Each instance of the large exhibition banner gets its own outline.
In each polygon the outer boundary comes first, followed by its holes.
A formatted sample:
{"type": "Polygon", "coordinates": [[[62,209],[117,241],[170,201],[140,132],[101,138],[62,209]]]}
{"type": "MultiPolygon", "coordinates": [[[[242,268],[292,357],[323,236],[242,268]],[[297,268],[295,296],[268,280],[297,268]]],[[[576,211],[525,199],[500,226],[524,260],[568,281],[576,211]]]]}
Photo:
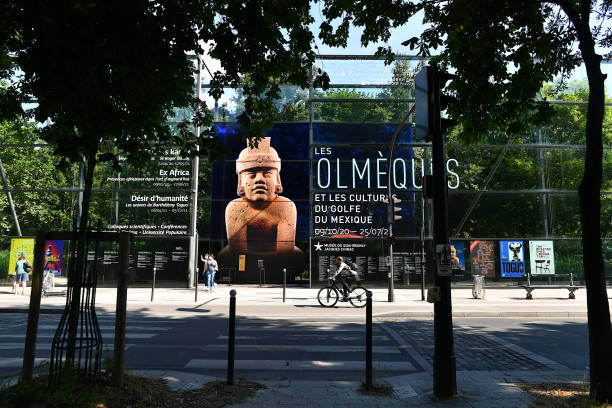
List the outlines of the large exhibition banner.
{"type": "Polygon", "coordinates": [[[553,241],[529,241],[531,274],[536,275],[543,275],[554,274],[555,272],[554,254],[553,241]]]}
{"type": "Polygon", "coordinates": [[[387,199],[389,177],[394,197],[402,201],[396,205],[402,218],[394,227],[394,235],[401,237],[414,237],[416,233],[414,211],[414,190],[419,187],[420,180],[415,177],[415,169],[420,171],[421,162],[414,160],[412,145],[412,133],[410,125],[403,127],[397,137],[392,163],[388,164],[388,145],[398,124],[317,123],[311,147],[312,155],[312,170],[311,179],[313,237],[388,237],[387,206],[383,201],[387,199]]]}
{"type": "Polygon", "coordinates": [[[15,269],[17,262],[21,256],[24,256],[30,265],[33,265],[33,261],[34,247],[35,240],[32,238],[12,238],[11,242],[8,271],[9,274],[15,274],[15,269]]]}
{"type": "Polygon", "coordinates": [[[471,263],[471,275],[483,275],[489,277],[494,277],[495,273],[495,263],[494,242],[490,241],[483,241],[477,240],[470,243],[471,263]]]}
{"type": "Polygon", "coordinates": [[[500,241],[500,257],[501,277],[521,277],[525,275],[525,269],[523,241],[500,241]]]}

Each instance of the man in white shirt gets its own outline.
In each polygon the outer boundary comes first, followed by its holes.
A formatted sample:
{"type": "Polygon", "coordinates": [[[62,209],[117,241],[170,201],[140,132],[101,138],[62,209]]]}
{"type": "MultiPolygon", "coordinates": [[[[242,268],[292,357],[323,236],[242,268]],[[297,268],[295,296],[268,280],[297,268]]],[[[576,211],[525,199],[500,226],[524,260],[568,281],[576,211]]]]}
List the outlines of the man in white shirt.
{"type": "Polygon", "coordinates": [[[333,279],[340,275],[343,288],[345,301],[348,297],[350,292],[352,292],[352,289],[350,285],[352,281],[357,281],[359,280],[357,272],[353,270],[344,262],[342,257],[338,256],[336,259],[337,268],[336,272],[332,276],[333,279]]]}

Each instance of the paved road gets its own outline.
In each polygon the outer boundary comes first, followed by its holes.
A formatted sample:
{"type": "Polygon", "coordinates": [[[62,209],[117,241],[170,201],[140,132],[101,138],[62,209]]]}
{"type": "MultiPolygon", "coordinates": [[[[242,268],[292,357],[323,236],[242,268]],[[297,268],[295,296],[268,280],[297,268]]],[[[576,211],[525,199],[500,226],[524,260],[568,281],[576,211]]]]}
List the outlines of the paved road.
{"type": "MultiPolygon", "coordinates": [[[[236,331],[236,378],[242,377],[256,380],[277,379],[347,380],[359,381],[363,378],[365,347],[363,319],[297,319],[238,319],[236,331]]],[[[455,347],[458,370],[475,371],[587,369],[588,343],[585,319],[549,319],[545,320],[464,318],[455,320],[455,347]]],[[[142,314],[129,314],[127,328],[126,366],[131,369],[168,370],[185,371],[225,378],[226,372],[228,320],[222,316],[194,316],[178,319],[146,316],[142,314]]],[[[431,320],[413,320],[402,318],[375,319],[373,336],[375,374],[381,377],[431,371],[433,348],[433,325],[431,320]]],[[[0,314],[0,377],[19,372],[23,350],[26,314],[0,314]]],[[[49,358],[52,340],[60,315],[41,315],[36,356],[38,365],[49,358]]],[[[99,318],[104,344],[104,354],[112,355],[114,315],[100,313],[99,318]]]]}

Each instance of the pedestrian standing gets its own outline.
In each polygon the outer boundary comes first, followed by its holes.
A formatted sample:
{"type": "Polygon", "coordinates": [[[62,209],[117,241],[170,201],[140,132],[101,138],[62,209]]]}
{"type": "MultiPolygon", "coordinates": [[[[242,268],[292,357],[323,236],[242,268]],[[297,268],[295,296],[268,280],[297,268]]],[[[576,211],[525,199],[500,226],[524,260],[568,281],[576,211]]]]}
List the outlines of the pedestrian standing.
{"type": "Polygon", "coordinates": [[[203,266],[201,270],[201,277],[203,281],[205,281],[208,268],[208,259],[210,255],[207,252],[204,256],[200,255],[200,259],[203,264],[203,266]]]}
{"type": "Polygon", "coordinates": [[[15,266],[15,272],[16,272],[14,285],[13,286],[13,293],[17,294],[17,288],[21,282],[22,290],[22,295],[25,294],[26,283],[29,279],[28,273],[32,268],[31,266],[22,253],[21,253],[15,266]]]}
{"type": "Polygon", "coordinates": [[[212,291],[214,290],[214,280],[215,274],[218,269],[218,266],[216,261],[214,258],[213,254],[209,254],[207,262],[206,279],[207,290],[212,291]]]}

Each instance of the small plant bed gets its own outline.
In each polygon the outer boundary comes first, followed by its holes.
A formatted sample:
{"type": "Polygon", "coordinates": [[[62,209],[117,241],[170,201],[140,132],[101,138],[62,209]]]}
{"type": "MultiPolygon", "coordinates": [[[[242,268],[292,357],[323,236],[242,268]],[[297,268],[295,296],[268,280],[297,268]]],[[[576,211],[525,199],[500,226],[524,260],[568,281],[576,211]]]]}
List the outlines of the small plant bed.
{"type": "Polygon", "coordinates": [[[515,385],[527,393],[535,399],[531,406],[539,408],[541,407],[568,408],[612,408],[612,403],[600,403],[590,398],[588,385],[584,383],[540,383],[532,384],[520,383],[515,385]]]}
{"type": "Polygon", "coordinates": [[[244,380],[238,380],[231,386],[222,381],[218,381],[205,384],[199,389],[180,391],[172,390],[164,380],[139,376],[129,375],[125,376],[125,386],[121,389],[113,387],[110,374],[102,373],[96,383],[91,385],[82,383],[75,379],[68,379],[55,389],[47,389],[48,377],[44,376],[38,377],[30,384],[20,384],[0,390],[0,406],[8,408],[62,408],[66,407],[109,408],[129,407],[136,408],[169,408],[222,407],[239,403],[254,395],[257,390],[266,387],[257,383],[244,380]]]}
{"type": "Polygon", "coordinates": [[[393,393],[393,389],[391,386],[384,384],[373,384],[369,385],[362,383],[359,389],[359,392],[364,395],[375,396],[380,396],[391,397],[393,393]]]}

